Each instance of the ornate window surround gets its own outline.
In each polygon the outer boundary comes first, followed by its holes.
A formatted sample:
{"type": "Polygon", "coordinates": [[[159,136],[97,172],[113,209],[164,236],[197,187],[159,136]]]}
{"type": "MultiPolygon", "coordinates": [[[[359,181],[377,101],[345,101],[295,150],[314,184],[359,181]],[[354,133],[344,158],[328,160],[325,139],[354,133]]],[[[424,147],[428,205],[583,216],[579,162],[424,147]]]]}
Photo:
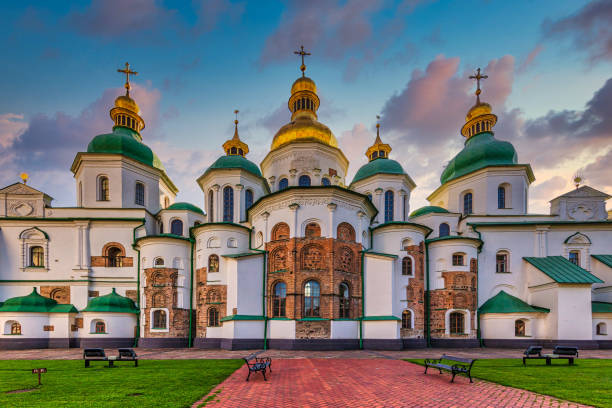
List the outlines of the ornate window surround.
{"type": "Polygon", "coordinates": [[[25,230],[20,233],[19,238],[21,241],[20,252],[20,270],[30,272],[39,271],[44,272],[49,271],[49,238],[47,233],[37,227],[33,227],[25,230]],[[44,267],[34,267],[30,266],[30,249],[35,246],[41,246],[44,251],[44,267]]]}

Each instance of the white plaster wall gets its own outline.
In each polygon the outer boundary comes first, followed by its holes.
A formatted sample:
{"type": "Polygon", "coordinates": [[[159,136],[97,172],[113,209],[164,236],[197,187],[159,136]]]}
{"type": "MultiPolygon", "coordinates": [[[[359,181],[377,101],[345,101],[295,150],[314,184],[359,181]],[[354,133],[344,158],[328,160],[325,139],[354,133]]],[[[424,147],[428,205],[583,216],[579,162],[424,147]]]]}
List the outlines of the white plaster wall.
{"type": "Polygon", "coordinates": [[[395,259],[392,258],[366,254],[364,258],[365,267],[364,274],[365,298],[365,316],[388,316],[393,315],[394,301],[393,302],[394,286],[394,273],[395,259]]]}
{"type": "Polygon", "coordinates": [[[163,229],[164,233],[171,233],[171,224],[174,219],[180,219],[183,223],[183,230],[181,235],[185,237],[189,237],[189,228],[193,226],[196,221],[203,223],[205,220],[205,216],[191,211],[181,210],[162,210],[160,214],[161,222],[163,225],[163,229]]]}
{"type": "Polygon", "coordinates": [[[363,337],[367,339],[396,339],[400,338],[400,330],[401,322],[395,321],[363,321],[363,331],[364,329],[363,337]]]}
{"type": "MultiPolygon", "coordinates": [[[[295,339],[295,328],[296,324],[295,320],[268,320],[268,338],[273,339],[295,339]]],[[[333,334],[333,328],[332,330],[332,336],[333,334]]]]}
{"type": "Polygon", "coordinates": [[[433,242],[428,245],[429,257],[429,268],[430,272],[429,281],[429,290],[444,289],[444,280],[442,276],[442,272],[451,271],[466,272],[470,272],[470,259],[477,258],[477,249],[478,243],[470,240],[453,239],[441,241],[433,242]],[[464,266],[456,266],[452,265],[452,255],[455,253],[464,253],[464,266]]]}
{"type": "Polygon", "coordinates": [[[92,312],[82,312],[83,322],[83,328],[78,330],[79,337],[84,338],[133,338],[135,333],[135,328],[137,324],[137,315],[129,313],[114,313],[92,312]],[[105,322],[106,326],[106,334],[97,334],[91,330],[92,322],[95,320],[101,320],[105,322]]]}
{"type": "Polygon", "coordinates": [[[484,339],[517,339],[542,338],[545,334],[541,332],[542,321],[545,319],[546,314],[535,313],[531,314],[512,313],[506,314],[485,314],[480,317],[481,329],[481,334],[484,339]],[[515,336],[515,320],[524,320],[526,323],[526,336],[515,336]]]}
{"type": "Polygon", "coordinates": [[[424,215],[416,217],[410,218],[410,222],[414,222],[419,224],[424,225],[432,229],[432,233],[428,237],[428,239],[431,239],[439,237],[439,228],[442,223],[445,223],[449,225],[449,229],[450,235],[457,235],[458,226],[459,214],[443,213],[429,213],[424,215]]]}
{"type": "Polygon", "coordinates": [[[359,334],[359,321],[347,321],[331,320],[331,339],[353,339],[358,338],[359,334]]]}
{"type": "Polygon", "coordinates": [[[384,223],[385,198],[384,196],[386,191],[391,190],[394,194],[394,204],[393,221],[408,221],[410,212],[410,194],[414,186],[409,183],[407,176],[403,175],[379,174],[375,175],[359,181],[351,185],[351,189],[365,195],[371,195],[373,203],[379,211],[375,219],[375,223],[384,223]]]}
{"type": "MultiPolygon", "coordinates": [[[[239,315],[263,315],[262,302],[263,255],[258,255],[234,259],[228,261],[229,268],[228,281],[228,311],[230,302],[229,295],[229,286],[235,282],[235,294],[236,298],[231,300],[237,309],[239,315]],[[235,268],[231,263],[236,264],[235,268]],[[234,276],[234,269],[236,271],[234,276]]],[[[231,294],[234,295],[234,289],[231,294]]]]}
{"type": "Polygon", "coordinates": [[[536,306],[548,308],[550,311],[540,322],[538,332],[539,338],[552,339],[560,339],[558,336],[558,329],[559,325],[558,318],[558,295],[556,285],[557,284],[551,283],[549,284],[530,289],[530,294],[526,303],[536,306]]]}
{"type": "Polygon", "coordinates": [[[558,339],[592,340],[592,317],[591,294],[590,285],[559,285],[558,314],[558,339]]]}
{"type": "Polygon", "coordinates": [[[612,313],[593,313],[592,330],[593,340],[612,340],[612,313]],[[605,335],[596,335],[596,327],[600,322],[606,324],[607,334],[605,335]]]}
{"type": "Polygon", "coordinates": [[[244,321],[240,320],[238,321],[234,321],[233,328],[233,338],[254,339],[263,339],[264,333],[264,321],[244,321]]]}
{"type": "Polygon", "coordinates": [[[207,327],[206,330],[206,338],[231,338],[231,330],[229,330],[230,322],[223,322],[223,325],[219,327],[207,327]],[[224,331],[224,327],[226,328],[224,331]],[[228,333],[227,335],[224,333],[228,333]]]}
{"type": "MultiPolygon", "coordinates": [[[[29,338],[48,338],[51,332],[43,331],[45,325],[50,325],[50,318],[48,313],[26,313],[4,312],[0,312],[0,328],[3,338],[12,338],[16,337],[29,338]],[[21,325],[21,336],[17,336],[5,335],[5,325],[7,321],[18,321],[21,325]]],[[[69,320],[69,315],[65,313],[65,319],[69,320]]]]}

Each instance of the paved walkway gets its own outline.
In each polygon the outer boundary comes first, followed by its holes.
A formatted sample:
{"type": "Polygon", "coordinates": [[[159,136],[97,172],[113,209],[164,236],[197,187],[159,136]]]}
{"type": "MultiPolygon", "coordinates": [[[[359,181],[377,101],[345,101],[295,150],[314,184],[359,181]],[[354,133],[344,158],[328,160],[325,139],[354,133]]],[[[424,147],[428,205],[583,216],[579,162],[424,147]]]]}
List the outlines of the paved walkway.
{"type": "MultiPolygon", "coordinates": [[[[264,353],[274,359],[294,359],[315,358],[356,359],[389,358],[403,359],[416,358],[438,358],[444,353],[457,356],[477,358],[521,358],[524,349],[467,348],[454,349],[430,348],[396,351],[353,350],[341,351],[316,351],[282,350],[268,350],[264,353]]],[[[214,359],[241,358],[259,350],[236,350],[232,351],[216,349],[212,350],[191,348],[163,349],[136,348],[136,351],[140,358],[145,359],[214,359]]],[[[0,360],[17,359],[82,359],[82,349],[74,348],[72,349],[43,349],[21,350],[0,350],[0,360]]],[[[603,358],[612,359],[612,349],[610,350],[580,350],[580,358],[603,358]]],[[[118,352],[114,349],[106,349],[107,354],[112,355],[118,352]]]]}
{"type": "Polygon", "coordinates": [[[248,371],[244,365],[213,390],[210,395],[195,403],[192,407],[198,407],[206,401],[205,407],[241,407],[257,408],[262,407],[300,407],[304,408],[325,407],[366,407],[370,408],[385,407],[513,407],[584,407],[577,404],[560,401],[555,398],[479,380],[470,385],[468,378],[458,376],[452,385],[448,374],[439,375],[435,371],[424,376],[422,367],[407,362],[389,359],[281,359],[273,362],[273,372],[265,383],[260,373],[252,374],[250,382],[244,382],[248,371]]]}

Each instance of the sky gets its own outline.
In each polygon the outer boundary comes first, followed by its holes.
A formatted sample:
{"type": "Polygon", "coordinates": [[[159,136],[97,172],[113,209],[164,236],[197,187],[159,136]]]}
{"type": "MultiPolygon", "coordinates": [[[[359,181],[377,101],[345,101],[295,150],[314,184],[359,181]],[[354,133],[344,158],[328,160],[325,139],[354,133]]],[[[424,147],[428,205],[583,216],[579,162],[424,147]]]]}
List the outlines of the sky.
{"type": "Polygon", "coordinates": [[[147,126],[141,137],[160,157],[169,176],[180,190],[177,200],[203,205],[203,195],[195,180],[223,153],[221,145],[233,135],[234,110],[239,109],[239,134],[252,150],[247,157],[258,165],[268,152],[275,132],[291,119],[287,106],[291,84],[299,75],[300,58],[292,53],[302,45],[313,55],[306,57],[307,75],[316,81],[321,103],[318,119],[333,131],[350,162],[347,185],[359,167],[367,162],[364,152],[374,142],[376,115],[381,115],[381,138],[393,148],[390,157],[399,161],[417,185],[410,198],[412,210],[427,204],[426,197],[439,186],[440,173],[465,142],[459,131],[474,100],[474,83],[468,78],[478,66],[490,77],[483,82],[482,100],[491,104],[498,119],[494,137],[514,143],[520,163],[531,163],[536,179],[530,189],[530,213],[548,213],[551,199],[573,188],[572,178],[578,173],[592,187],[612,194],[612,0],[581,1],[559,0],[522,1],[488,0],[361,0],[259,1],[209,0],[178,1],[144,0],[97,0],[77,2],[3,2],[0,6],[0,42],[4,61],[0,66],[0,186],[16,183],[22,171],[30,174],[29,184],[53,196],[53,206],[75,206],[75,185],[70,167],[77,152],[85,151],[93,136],[112,131],[109,111],[115,98],[123,92],[124,76],[115,71],[128,61],[138,75],[132,78],[132,95],[139,105],[147,126]]]}

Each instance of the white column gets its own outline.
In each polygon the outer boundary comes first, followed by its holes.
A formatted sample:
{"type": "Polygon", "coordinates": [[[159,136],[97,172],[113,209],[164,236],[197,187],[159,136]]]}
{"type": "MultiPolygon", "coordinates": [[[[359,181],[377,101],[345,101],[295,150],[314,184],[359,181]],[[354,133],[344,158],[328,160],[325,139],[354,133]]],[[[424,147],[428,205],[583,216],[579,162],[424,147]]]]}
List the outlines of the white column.
{"type": "Polygon", "coordinates": [[[276,176],[272,176],[268,178],[270,190],[271,192],[275,192],[277,189],[275,185],[276,176]]]}
{"type": "Polygon", "coordinates": [[[336,238],[336,233],[334,226],[334,214],[337,207],[337,204],[333,203],[331,203],[327,205],[327,207],[329,211],[329,225],[327,237],[330,238],[336,238]]]}
{"type": "Polygon", "coordinates": [[[264,220],[264,224],[263,241],[265,243],[269,242],[268,224],[269,215],[271,215],[267,212],[261,213],[264,220]]]}
{"type": "Polygon", "coordinates": [[[241,212],[242,207],[244,190],[242,184],[235,184],[234,194],[233,223],[239,223],[242,218],[242,210],[241,212]]]}
{"type": "Polygon", "coordinates": [[[362,211],[358,211],[357,213],[358,219],[358,229],[356,235],[356,242],[361,244],[365,247],[364,243],[363,242],[363,231],[364,229],[363,224],[363,220],[366,214],[362,211]]]}
{"type": "Polygon", "coordinates": [[[407,201],[405,198],[406,194],[407,196],[405,189],[404,191],[403,189],[399,191],[399,195],[400,205],[397,207],[401,209],[400,217],[396,218],[397,220],[406,221],[407,219],[407,208],[406,210],[407,201]]]}
{"type": "Polygon", "coordinates": [[[212,186],[214,192],[213,194],[213,198],[215,209],[214,207],[213,214],[213,218],[212,222],[218,222],[222,221],[222,209],[220,203],[220,199],[219,195],[220,185],[216,184],[212,186]]]}
{"type": "Polygon", "coordinates": [[[88,222],[82,226],[82,233],[83,237],[82,242],[82,260],[81,262],[82,268],[89,268],[91,264],[90,259],[90,253],[91,255],[90,246],[90,233],[89,222],[88,222]]]}
{"type": "Polygon", "coordinates": [[[74,230],[74,238],[75,242],[74,249],[74,265],[75,263],[74,269],[81,269],[82,265],[81,259],[82,255],[82,240],[81,225],[75,225],[74,230]]]}
{"type": "Polygon", "coordinates": [[[290,176],[289,177],[289,186],[296,186],[297,184],[296,179],[297,169],[290,169],[289,172],[290,176]]]}
{"type": "Polygon", "coordinates": [[[293,238],[299,236],[298,231],[297,233],[298,214],[299,204],[294,203],[294,204],[289,205],[289,209],[293,212],[292,223],[293,225],[290,226],[290,238],[293,238]]]}
{"type": "Polygon", "coordinates": [[[314,176],[314,180],[312,180],[312,185],[321,185],[321,169],[315,168],[313,171],[314,176]]]}
{"type": "Polygon", "coordinates": [[[544,226],[536,226],[536,245],[535,252],[537,257],[543,257],[547,256],[547,233],[550,227],[544,226]]]}
{"type": "Polygon", "coordinates": [[[383,223],[384,221],[384,212],[383,193],[383,189],[378,187],[375,191],[376,198],[375,199],[376,204],[378,211],[378,213],[375,219],[375,223],[383,223]]]}

